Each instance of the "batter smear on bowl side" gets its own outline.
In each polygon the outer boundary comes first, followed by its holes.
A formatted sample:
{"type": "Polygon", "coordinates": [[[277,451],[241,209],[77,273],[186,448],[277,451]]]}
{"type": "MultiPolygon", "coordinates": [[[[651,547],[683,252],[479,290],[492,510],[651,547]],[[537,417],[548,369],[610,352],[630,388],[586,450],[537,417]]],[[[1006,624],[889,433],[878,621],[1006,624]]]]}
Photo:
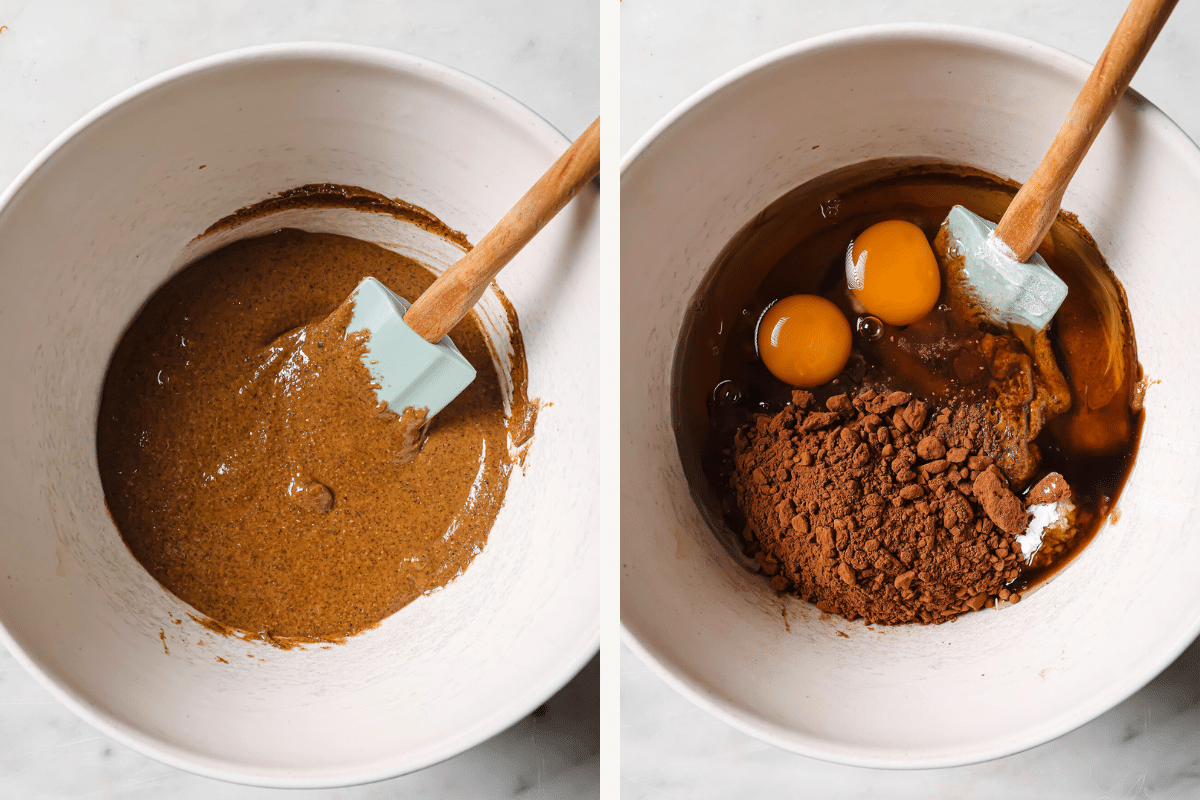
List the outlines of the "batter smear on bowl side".
{"type": "Polygon", "coordinates": [[[1141,374],[1125,295],[1088,234],[1071,215],[1061,212],[1039,252],[1069,291],[1049,326],[1040,331],[990,324],[961,290],[962,262],[939,229],[952,205],[962,203],[998,219],[1017,186],[969,167],[888,160],[847,168],[800,187],[773,204],[732,240],[702,283],[683,327],[675,365],[675,425],[683,464],[701,508],[732,550],[780,591],[793,592],[825,611],[873,623],[942,622],[966,612],[1014,601],[1061,568],[1094,536],[1113,509],[1134,460],[1143,419],[1141,374]]]}
{"type": "Polygon", "coordinates": [[[109,368],[101,402],[97,435],[99,465],[108,509],[132,554],[163,586],[220,625],[277,643],[341,638],[370,627],[417,597],[456,578],[485,546],[518,454],[508,444],[528,438],[531,404],[526,400],[524,351],[511,307],[513,396],[508,417],[484,330],[470,315],[450,335],[479,374],[468,388],[427,424],[420,409],[388,409],[377,402],[362,354],[371,348],[366,334],[344,335],[353,310],[352,290],[364,276],[374,276],[401,296],[416,298],[435,278],[423,265],[374,244],[335,235],[283,230],[229,245],[188,266],[154,294],[119,343],[109,368]]]}

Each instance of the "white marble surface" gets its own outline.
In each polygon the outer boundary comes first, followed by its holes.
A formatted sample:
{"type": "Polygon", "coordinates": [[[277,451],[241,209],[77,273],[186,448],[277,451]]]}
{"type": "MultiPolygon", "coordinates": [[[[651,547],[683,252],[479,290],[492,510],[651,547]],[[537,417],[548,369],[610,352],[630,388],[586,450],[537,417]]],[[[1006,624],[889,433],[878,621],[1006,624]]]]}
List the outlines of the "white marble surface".
{"type": "MultiPolygon", "coordinates": [[[[1200,643],[1196,643],[1142,691],[1094,721],[1054,741],[1020,754],[977,765],[939,770],[891,771],[841,766],[788,753],[734,730],[671,690],[632,652],[622,648],[621,703],[621,800],[721,800],[732,797],[763,798],[820,798],[824,800],[925,800],[936,797],[945,800],[1178,800],[1200,797],[1200,643]]],[[[1022,713],[1018,702],[1014,704],[1014,717],[1022,713]]]]}
{"type": "MultiPolygon", "coordinates": [[[[477,0],[358,0],[354,2],[205,0],[0,0],[0,65],[0,186],[7,185],[46,144],[81,116],[120,91],[162,71],[200,57],[255,44],[307,40],[350,42],[404,51],[455,67],[509,92],[573,139],[586,128],[599,110],[599,8],[593,0],[524,0],[507,4],[477,0]]],[[[204,779],[156,763],[103,736],[61,706],[0,647],[0,799],[49,798],[271,798],[299,795],[312,800],[363,798],[567,798],[599,796],[599,657],[535,714],[467,753],[418,773],[383,783],[337,790],[298,792],[239,787],[204,779]]]]}
{"type": "MultiPolygon", "coordinates": [[[[1141,692],[1089,724],[1053,742],[1015,756],[975,766],[933,771],[894,772],[844,767],[789,754],[740,733],[706,714],[669,688],[629,651],[622,649],[621,702],[621,783],[623,800],[744,797],[851,798],[1029,798],[1095,799],[1200,797],[1200,646],[1198,642],[1141,692]]],[[[858,0],[830,3],[747,0],[734,4],[712,0],[623,0],[621,25],[622,149],[623,153],[660,118],[707,83],[748,60],[799,39],[866,24],[912,21],[947,22],[999,30],[1041,41],[1094,62],[1125,7],[1126,0],[1091,0],[1085,3],[1056,0],[858,0]]],[[[1197,142],[1200,136],[1200,4],[1181,2],[1132,85],[1171,116],[1197,142]]]]}
{"type": "MultiPolygon", "coordinates": [[[[658,120],[704,85],[747,61],[798,40],[853,27],[896,22],[941,22],[996,30],[1039,41],[1094,62],[1125,9],[1127,0],[847,0],[843,2],[748,0],[732,3],[715,0],[623,0],[621,4],[621,137],[623,153],[658,120]]],[[[1195,140],[1200,139],[1200,29],[1200,5],[1182,0],[1131,84],[1175,120],[1195,140]]]]}

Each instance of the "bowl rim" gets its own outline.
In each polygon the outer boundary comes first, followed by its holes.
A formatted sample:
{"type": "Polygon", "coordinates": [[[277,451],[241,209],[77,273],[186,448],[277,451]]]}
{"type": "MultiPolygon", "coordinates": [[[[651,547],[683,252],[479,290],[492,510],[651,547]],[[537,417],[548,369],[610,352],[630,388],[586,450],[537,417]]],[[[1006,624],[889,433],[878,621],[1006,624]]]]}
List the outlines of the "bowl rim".
{"type": "MultiPolygon", "coordinates": [[[[743,733],[792,753],[849,766],[898,770],[946,768],[980,763],[1019,753],[1057,739],[1099,717],[1146,686],[1187,649],[1200,634],[1199,617],[1181,637],[1163,649],[1161,655],[1143,672],[1133,673],[1069,717],[1049,728],[1030,729],[1031,735],[1003,745],[975,748],[944,757],[908,757],[848,752],[846,748],[824,746],[807,737],[794,736],[710,692],[700,681],[673,667],[660,651],[641,639],[626,621],[623,606],[620,628],[622,643],[667,685],[706,712],[743,733]]],[[[1078,79],[1080,86],[1094,65],[1062,50],[1017,35],[973,27],[941,23],[887,23],[845,29],[805,39],[765,53],[721,75],[685,99],[635,141],[620,162],[622,189],[627,175],[660,137],[708,102],[764,68],[799,57],[865,43],[930,42],[959,45],[1023,58],[1034,64],[1078,79]]],[[[1177,123],[1133,88],[1128,88],[1118,104],[1132,104],[1169,135],[1179,137],[1200,171],[1200,148],[1177,123]]]]}
{"type": "MultiPolygon", "coordinates": [[[[202,776],[233,783],[283,789],[334,788],[381,781],[427,768],[462,753],[504,731],[528,715],[567,684],[599,652],[600,624],[596,619],[583,646],[523,700],[515,699],[507,712],[481,718],[473,727],[455,737],[449,746],[417,759],[400,755],[373,769],[305,776],[301,770],[261,772],[240,762],[190,759],[175,747],[165,748],[156,737],[113,716],[70,687],[59,684],[57,677],[17,643],[0,613],[0,644],[56,699],[84,721],[121,744],[169,766],[202,776]]],[[[214,54],[173,67],[120,92],[80,118],[45,146],[0,194],[0,213],[60,149],[94,124],[139,97],[184,78],[249,65],[300,60],[323,61],[330,64],[371,66],[429,79],[451,87],[523,128],[554,152],[562,152],[572,141],[538,113],[503,91],[467,73],[429,59],[379,47],[332,42],[302,41],[251,46],[214,54]]]]}

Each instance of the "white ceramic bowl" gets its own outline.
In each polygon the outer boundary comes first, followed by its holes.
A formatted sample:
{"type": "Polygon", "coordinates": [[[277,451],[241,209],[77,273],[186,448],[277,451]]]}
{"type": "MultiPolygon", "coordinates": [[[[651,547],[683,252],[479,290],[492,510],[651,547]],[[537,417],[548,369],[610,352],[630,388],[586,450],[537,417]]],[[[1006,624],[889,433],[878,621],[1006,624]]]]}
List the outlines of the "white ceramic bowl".
{"type": "MultiPolygon", "coordinates": [[[[599,606],[597,460],[605,389],[577,356],[603,338],[609,322],[598,255],[596,192],[590,187],[505,269],[499,283],[519,313],[529,365],[529,395],[554,403],[543,410],[523,470],[517,469],[486,548],[460,578],[341,646],[293,652],[211,635],[132,558],[107,515],[97,471],[94,432],[100,388],[112,348],[142,303],[177,268],[219,242],[191,240],[221,217],[279,191],[316,181],[358,185],[418,204],[476,242],[567,146],[564,137],[518,102],[459,72],[404,55],[365,48],[318,44],[256,48],[199,61],[150,80],[97,109],[50,145],[0,198],[0,442],[0,635],[11,650],[57,697],[102,731],[164,762],[210,776],[273,786],[324,786],[376,780],[417,769],[461,752],[518,720],[564,684],[597,651],[599,606]]],[[[437,238],[387,217],[336,211],[297,213],[236,231],[234,238],[287,225],[376,239],[444,268],[456,255],[437,238]]],[[[493,341],[507,360],[508,331],[495,319],[495,296],[484,307],[493,341]]]]}
{"type": "Polygon", "coordinates": [[[1200,283],[1187,267],[1195,261],[1195,220],[1200,214],[1200,150],[1160,111],[1133,92],[1124,97],[1070,186],[1063,207],[1078,214],[1128,292],[1142,364],[1151,381],[1140,453],[1119,504],[1120,513],[1061,574],[1015,606],[967,615],[951,625],[867,628],[838,618],[821,620],[815,608],[795,598],[780,600],[761,578],[737,566],[707,527],[688,492],[670,422],[670,374],[681,318],[700,280],[724,244],[757,213],[790,189],[836,168],[884,156],[919,156],[967,164],[1022,181],[1039,161],[1089,70],[1088,64],[1042,45],[999,34],[947,26],[905,25],[861,29],[805,41],[747,64],[704,89],[663,120],[632,149],[622,169],[622,613],[627,643],[679,691],[729,724],[782,748],[841,763],[892,768],[949,766],[999,757],[1047,741],[1092,719],[1142,687],[1181,652],[1200,631],[1200,537],[1195,536],[1200,437],[1194,321],[1200,302],[1200,283]]]}

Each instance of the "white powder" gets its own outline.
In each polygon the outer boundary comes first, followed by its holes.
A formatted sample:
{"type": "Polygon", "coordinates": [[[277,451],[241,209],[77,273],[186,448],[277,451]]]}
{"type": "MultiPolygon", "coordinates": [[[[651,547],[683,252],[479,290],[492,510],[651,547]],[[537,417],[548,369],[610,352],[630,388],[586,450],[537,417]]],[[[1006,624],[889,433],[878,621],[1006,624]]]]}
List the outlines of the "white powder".
{"type": "Polygon", "coordinates": [[[1074,526],[1075,506],[1068,498],[1054,503],[1033,504],[1028,510],[1031,514],[1032,518],[1024,533],[1014,538],[1020,546],[1022,555],[1026,564],[1030,564],[1047,534],[1054,536],[1067,532],[1074,526]]]}

